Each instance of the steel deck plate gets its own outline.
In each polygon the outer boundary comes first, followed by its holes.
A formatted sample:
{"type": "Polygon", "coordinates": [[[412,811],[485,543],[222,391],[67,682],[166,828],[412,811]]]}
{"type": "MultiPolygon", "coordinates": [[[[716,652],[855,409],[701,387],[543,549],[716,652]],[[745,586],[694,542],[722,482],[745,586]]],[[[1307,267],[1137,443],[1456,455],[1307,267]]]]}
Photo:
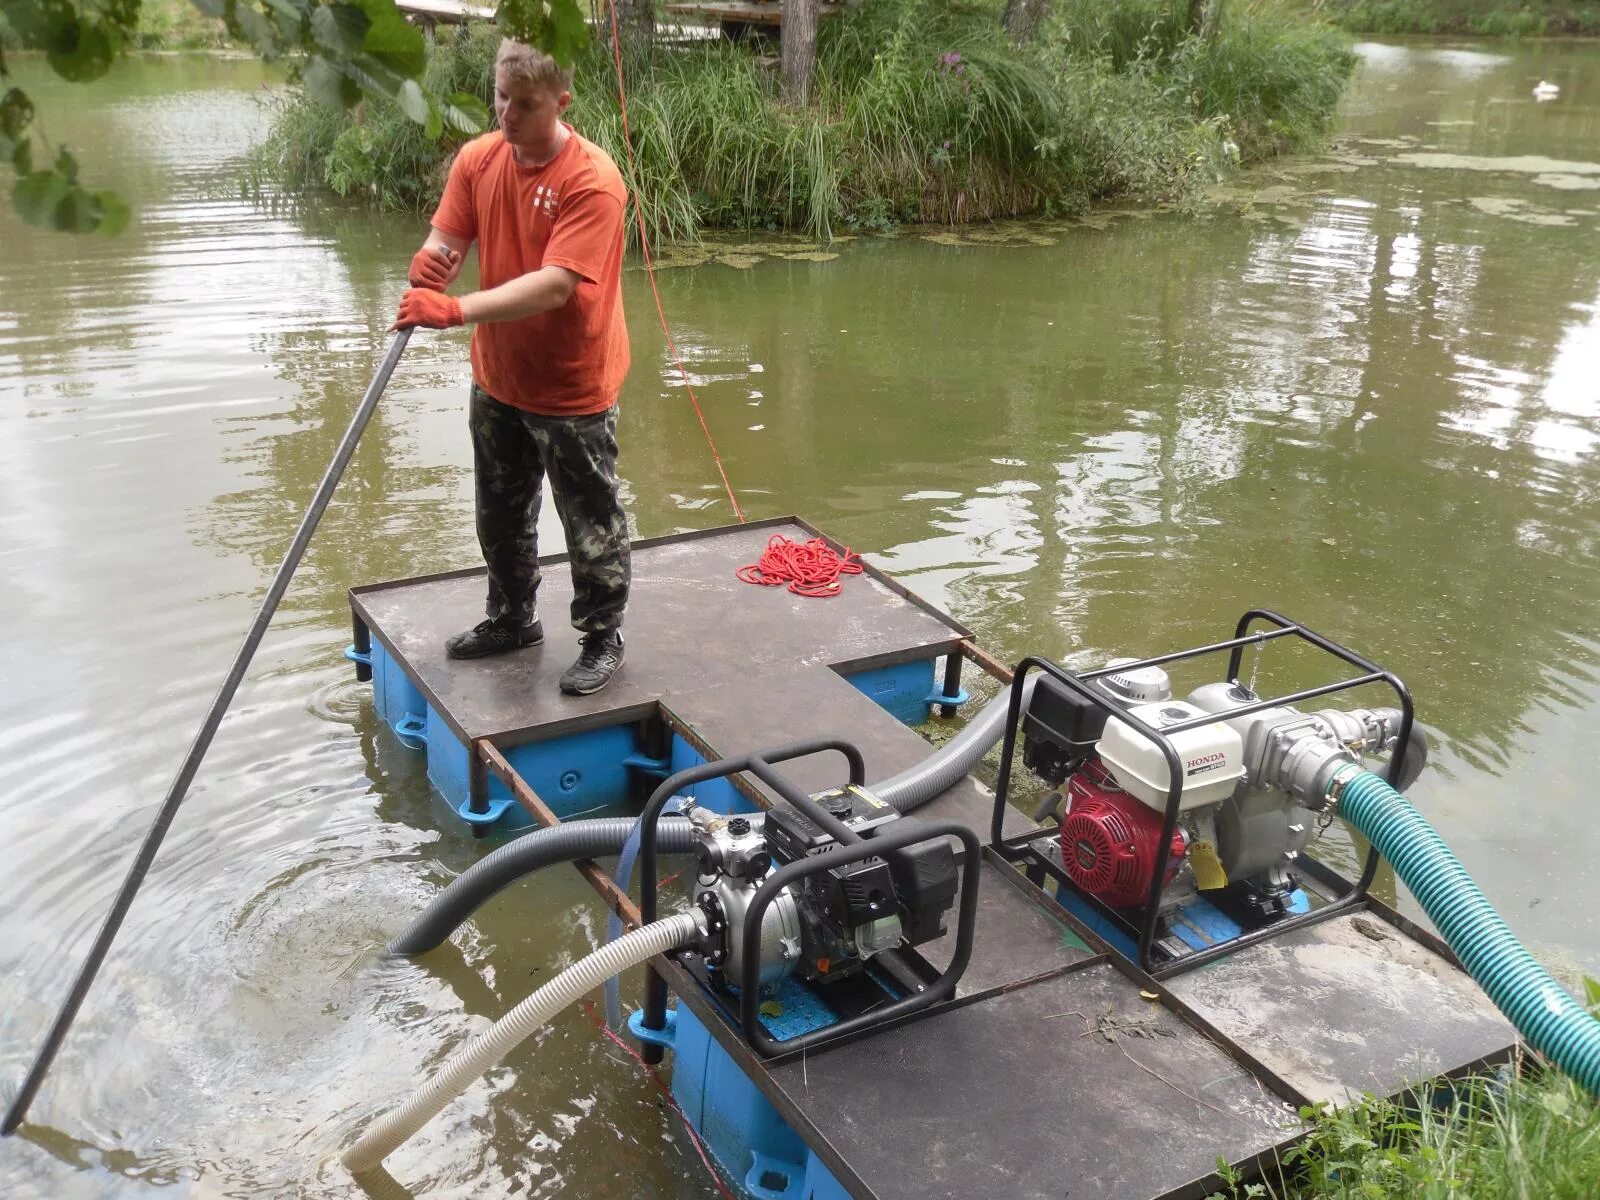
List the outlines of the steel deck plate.
{"type": "Polygon", "coordinates": [[[1342,1103],[1365,1092],[1389,1096],[1418,1081],[1504,1056],[1515,1041],[1515,1032],[1477,985],[1460,970],[1374,913],[1350,913],[1292,932],[1165,981],[1175,995],[1225,1036],[1246,1047],[1264,1065],[1310,1100],[1342,1103]]]}
{"type": "MultiPolygon", "coordinates": [[[[820,534],[794,517],[634,543],[633,586],[625,627],[628,659],[612,685],[587,698],[561,695],[556,680],[577,654],[578,635],[565,620],[572,593],[565,555],[541,557],[540,607],[545,643],[512,654],[463,662],[445,657],[444,640],[482,618],[486,573],[479,569],[351,589],[354,609],[464,743],[488,737],[501,747],[632,722],[666,710],[717,755],[737,755],[820,736],[844,737],[862,749],[869,780],[886,778],[927,758],[930,745],[842,678],[842,674],[957,652],[968,631],[869,567],[862,575],[845,577],[842,595],[822,600],[740,582],[733,572],[756,560],[775,533],[802,542],[820,534]]],[[[992,811],[992,792],[968,778],[919,812],[930,819],[958,819],[983,834],[992,811]]],[[[785,769],[800,786],[816,791],[843,781],[841,759],[831,754],[798,761],[785,769]]]]}
{"type": "Polygon", "coordinates": [[[773,1080],[849,1167],[853,1179],[840,1179],[859,1196],[888,1200],[1002,1196],[1019,1200],[1133,1200],[1201,1194],[1221,1155],[1233,1163],[1255,1158],[1300,1136],[1296,1114],[1211,1042],[1161,1005],[1145,1002],[1123,976],[1103,962],[1033,983],[774,1068],[773,1080]]]}

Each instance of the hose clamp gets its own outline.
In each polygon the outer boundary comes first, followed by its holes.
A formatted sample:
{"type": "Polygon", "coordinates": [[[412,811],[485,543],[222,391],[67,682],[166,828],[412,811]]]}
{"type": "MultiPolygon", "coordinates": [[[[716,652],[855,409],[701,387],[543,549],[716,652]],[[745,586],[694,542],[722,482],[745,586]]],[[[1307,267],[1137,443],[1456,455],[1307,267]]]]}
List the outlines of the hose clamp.
{"type": "Polygon", "coordinates": [[[1344,792],[1348,786],[1355,778],[1364,773],[1363,768],[1356,763],[1346,763],[1339,767],[1330,778],[1326,791],[1328,803],[1324,811],[1331,812],[1336,810],[1344,792]]]}

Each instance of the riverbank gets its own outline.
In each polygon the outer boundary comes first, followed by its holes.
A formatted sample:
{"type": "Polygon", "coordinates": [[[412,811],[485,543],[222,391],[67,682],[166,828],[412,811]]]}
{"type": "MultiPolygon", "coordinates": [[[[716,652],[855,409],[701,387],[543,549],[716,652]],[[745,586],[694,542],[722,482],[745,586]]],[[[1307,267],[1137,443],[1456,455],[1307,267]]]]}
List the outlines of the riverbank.
{"type": "Polygon", "coordinates": [[[1384,0],[1324,0],[1323,11],[1330,22],[1352,33],[1388,35],[1421,34],[1495,37],[1518,36],[1600,36],[1600,0],[1384,0]]]}
{"type": "MultiPolygon", "coordinates": [[[[140,0],[136,27],[128,44],[131,48],[143,51],[172,51],[217,50],[236,46],[221,20],[202,13],[191,0],[140,0]]],[[[16,32],[5,14],[0,12],[0,46],[8,50],[33,49],[16,32]]]]}
{"type": "MultiPolygon", "coordinates": [[[[1600,1178],[1600,1103],[1562,1073],[1524,1064],[1522,1072],[1474,1078],[1438,1089],[1432,1096],[1400,1102],[1369,1098],[1347,1108],[1306,1110],[1315,1119],[1312,1133],[1276,1166],[1268,1166],[1260,1184],[1231,1180],[1208,1200],[1360,1200],[1396,1196],[1458,1200],[1498,1200],[1513,1196],[1578,1198],[1593,1196],[1594,1181],[1600,1178]]],[[[1589,980],[1592,998],[1600,987],[1589,980]]]]}
{"type": "MultiPolygon", "coordinates": [[[[633,181],[654,239],[691,240],[707,229],[801,230],[822,241],[842,230],[1070,214],[1111,196],[1184,202],[1233,165],[1312,146],[1322,137],[1355,61],[1341,34],[1286,5],[1231,6],[1213,39],[1189,36],[1183,2],[1132,0],[1110,7],[1091,0],[1064,2],[1028,46],[1017,48],[1001,27],[998,3],[952,6],[923,0],[866,0],[822,29],[812,106],[798,111],[779,106],[771,60],[728,42],[646,49],[630,62],[628,103],[637,165],[633,181]]],[[[349,113],[330,111],[291,91],[251,165],[251,182],[261,191],[304,195],[328,190],[390,210],[422,210],[434,203],[454,144],[431,141],[393,106],[373,102],[349,113]]],[[[626,166],[614,74],[605,46],[592,44],[577,62],[571,122],[626,166]]],[[[433,46],[428,81],[441,92],[470,91],[488,100],[494,32],[442,31],[433,46]]]]}

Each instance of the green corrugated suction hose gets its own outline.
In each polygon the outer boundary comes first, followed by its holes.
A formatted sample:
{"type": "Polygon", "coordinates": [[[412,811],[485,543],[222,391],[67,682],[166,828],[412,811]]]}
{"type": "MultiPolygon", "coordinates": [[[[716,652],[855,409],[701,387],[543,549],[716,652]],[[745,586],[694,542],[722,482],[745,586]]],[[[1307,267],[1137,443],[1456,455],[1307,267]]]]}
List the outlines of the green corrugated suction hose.
{"type": "Polygon", "coordinates": [[[1531,1046],[1595,1095],[1600,1097],[1600,1024],[1531,957],[1435,831],[1407,800],[1375,773],[1345,770],[1342,794],[1336,781],[1330,791],[1338,795],[1338,813],[1388,859],[1466,969],[1531,1046]]]}

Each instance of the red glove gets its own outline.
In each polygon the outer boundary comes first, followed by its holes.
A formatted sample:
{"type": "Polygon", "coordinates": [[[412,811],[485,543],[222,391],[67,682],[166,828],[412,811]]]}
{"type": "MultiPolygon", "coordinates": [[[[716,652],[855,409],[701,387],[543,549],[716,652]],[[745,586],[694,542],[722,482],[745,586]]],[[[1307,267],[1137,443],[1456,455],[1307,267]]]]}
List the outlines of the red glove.
{"type": "Polygon", "coordinates": [[[410,265],[408,279],[409,285],[443,292],[458,272],[460,255],[447,246],[429,247],[425,246],[417,252],[410,265]]]}
{"type": "Polygon", "coordinates": [[[425,288],[411,288],[404,293],[400,301],[396,319],[390,330],[420,326],[439,329],[462,325],[464,321],[460,301],[456,298],[425,288]]]}

